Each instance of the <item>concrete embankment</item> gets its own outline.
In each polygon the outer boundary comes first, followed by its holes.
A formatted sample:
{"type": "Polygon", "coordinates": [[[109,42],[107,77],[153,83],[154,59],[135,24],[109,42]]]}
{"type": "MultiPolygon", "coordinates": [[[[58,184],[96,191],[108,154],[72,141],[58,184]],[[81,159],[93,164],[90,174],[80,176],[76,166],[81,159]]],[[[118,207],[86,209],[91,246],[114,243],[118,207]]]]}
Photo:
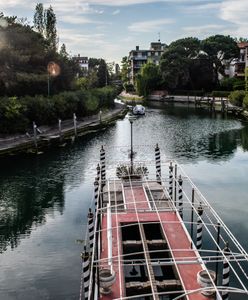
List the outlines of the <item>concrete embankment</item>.
{"type": "Polygon", "coordinates": [[[110,124],[116,120],[125,116],[127,112],[126,106],[121,104],[116,103],[114,108],[107,111],[103,111],[102,113],[80,119],[78,119],[75,127],[72,120],[68,120],[62,121],[61,126],[61,131],[59,131],[58,125],[53,126],[49,127],[47,126],[43,126],[39,127],[39,133],[36,138],[33,134],[15,135],[10,136],[0,137],[0,157],[8,155],[13,155],[21,153],[35,153],[42,149],[53,146],[57,146],[65,144],[68,140],[72,140],[78,137],[103,129],[110,124]]]}
{"type": "Polygon", "coordinates": [[[207,109],[211,111],[218,111],[223,113],[227,113],[234,114],[239,116],[246,117],[246,116],[242,107],[234,106],[236,105],[231,104],[228,98],[222,97],[213,97],[191,96],[183,96],[173,95],[175,96],[171,96],[161,97],[157,99],[149,99],[149,102],[157,102],[169,104],[170,103],[191,104],[195,105],[195,107],[199,108],[203,108],[207,109]]]}

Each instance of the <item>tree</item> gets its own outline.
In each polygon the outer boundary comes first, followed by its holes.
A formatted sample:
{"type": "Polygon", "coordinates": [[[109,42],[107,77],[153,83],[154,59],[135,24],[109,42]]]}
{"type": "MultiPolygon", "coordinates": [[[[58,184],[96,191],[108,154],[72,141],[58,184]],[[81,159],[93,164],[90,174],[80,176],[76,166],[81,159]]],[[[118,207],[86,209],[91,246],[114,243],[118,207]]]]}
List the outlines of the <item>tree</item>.
{"type": "Polygon", "coordinates": [[[44,17],[44,13],[43,4],[42,3],[38,3],[36,6],[35,11],[33,23],[34,23],[34,27],[43,37],[44,33],[44,17]]]}
{"type": "Polygon", "coordinates": [[[62,58],[67,59],[69,58],[69,54],[67,53],[65,44],[64,43],[61,45],[60,52],[59,53],[62,58]]]}
{"type": "Polygon", "coordinates": [[[211,36],[201,42],[202,49],[207,57],[211,60],[214,74],[215,76],[215,82],[218,83],[218,73],[225,77],[225,61],[229,60],[229,61],[239,56],[239,49],[236,42],[233,38],[229,36],[219,35],[214,35],[216,36],[211,36]]]}
{"type": "Polygon", "coordinates": [[[124,84],[128,82],[129,82],[129,78],[128,76],[129,70],[129,66],[128,57],[126,56],[122,58],[121,65],[122,66],[121,71],[121,79],[123,83],[124,84]]]}
{"type": "Polygon", "coordinates": [[[115,76],[114,72],[115,62],[113,61],[114,62],[110,62],[106,63],[107,67],[108,75],[109,75],[109,79],[112,80],[114,79],[114,74],[115,76]]]}
{"type": "Polygon", "coordinates": [[[88,63],[89,69],[97,69],[100,63],[100,59],[94,58],[89,58],[88,63]]]}
{"type": "Polygon", "coordinates": [[[153,63],[149,62],[143,66],[140,72],[137,76],[136,81],[136,88],[139,94],[139,95],[148,96],[152,91],[157,89],[161,87],[161,76],[159,71],[159,67],[153,63]]]}
{"type": "Polygon", "coordinates": [[[107,85],[109,80],[109,75],[107,65],[105,61],[106,60],[100,59],[99,66],[97,72],[98,82],[97,86],[99,87],[103,87],[107,85]]]}
{"type": "Polygon", "coordinates": [[[69,59],[62,57],[54,51],[48,51],[48,45],[46,39],[39,33],[35,31],[27,24],[21,24],[17,17],[5,17],[2,15],[3,20],[7,23],[8,26],[0,26],[0,36],[5,38],[1,40],[0,57],[0,95],[17,96],[41,94],[47,94],[47,64],[52,61],[58,65],[61,71],[59,75],[55,78],[52,78],[52,92],[54,93],[72,89],[72,83],[78,71],[76,63],[69,59]]]}
{"type": "Polygon", "coordinates": [[[44,18],[45,24],[45,35],[46,39],[48,42],[50,50],[56,51],[57,47],[57,39],[56,20],[56,16],[53,10],[52,6],[49,7],[49,8],[45,10],[44,18]]]}
{"type": "Polygon", "coordinates": [[[176,41],[171,43],[165,50],[162,56],[160,63],[160,69],[165,86],[169,89],[182,88],[190,84],[191,80],[190,75],[190,67],[194,59],[198,59],[200,56],[200,41],[196,38],[186,38],[184,39],[180,39],[176,41]]]}
{"type": "Polygon", "coordinates": [[[234,38],[235,42],[239,43],[243,43],[246,42],[247,44],[248,40],[247,38],[240,37],[238,38],[234,38]]]}

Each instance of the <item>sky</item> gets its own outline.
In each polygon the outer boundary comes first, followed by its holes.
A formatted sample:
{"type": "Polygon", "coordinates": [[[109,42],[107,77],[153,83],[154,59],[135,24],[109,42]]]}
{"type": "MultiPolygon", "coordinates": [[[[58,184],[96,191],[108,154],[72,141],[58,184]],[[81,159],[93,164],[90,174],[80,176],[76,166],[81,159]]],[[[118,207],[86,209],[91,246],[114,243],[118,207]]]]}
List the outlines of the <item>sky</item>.
{"type": "MultiPolygon", "coordinates": [[[[158,40],[160,35],[160,41],[169,44],[175,40],[185,37],[197,37],[201,39],[211,35],[220,34],[230,35],[234,37],[248,37],[248,20],[247,16],[248,6],[248,0],[135,0],[42,0],[45,9],[52,5],[57,18],[57,28],[59,39],[59,44],[65,43],[67,51],[70,55],[77,55],[100,58],[104,58],[109,62],[114,61],[119,64],[123,56],[125,56],[138,45],[143,49],[149,49],[150,43],[158,40]]],[[[38,1],[28,0],[0,0],[0,10],[6,15],[15,15],[19,17],[26,17],[30,23],[31,26],[36,5],[38,1]]]]}

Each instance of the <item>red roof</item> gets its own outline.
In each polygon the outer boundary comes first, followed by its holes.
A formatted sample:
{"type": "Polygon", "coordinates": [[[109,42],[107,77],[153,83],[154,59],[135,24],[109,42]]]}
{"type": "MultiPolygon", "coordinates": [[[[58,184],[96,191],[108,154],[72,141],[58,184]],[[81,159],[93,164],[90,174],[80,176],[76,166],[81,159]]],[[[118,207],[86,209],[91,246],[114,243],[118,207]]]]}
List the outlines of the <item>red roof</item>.
{"type": "Polygon", "coordinates": [[[237,44],[240,49],[248,47],[248,42],[239,42],[241,43],[237,43],[237,44]]]}

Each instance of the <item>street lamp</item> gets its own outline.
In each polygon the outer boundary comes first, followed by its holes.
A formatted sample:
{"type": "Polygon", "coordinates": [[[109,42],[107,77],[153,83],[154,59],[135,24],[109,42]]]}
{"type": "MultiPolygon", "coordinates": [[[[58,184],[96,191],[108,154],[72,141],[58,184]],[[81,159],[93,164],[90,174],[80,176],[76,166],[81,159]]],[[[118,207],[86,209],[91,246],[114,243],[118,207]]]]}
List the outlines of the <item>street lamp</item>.
{"type": "Polygon", "coordinates": [[[131,176],[133,173],[133,155],[134,157],[133,148],[133,125],[132,127],[133,123],[133,119],[131,118],[129,118],[129,120],[131,127],[130,126],[131,132],[131,151],[130,155],[131,169],[131,176]]]}
{"type": "Polygon", "coordinates": [[[49,62],[47,66],[47,70],[48,74],[47,83],[48,91],[47,89],[48,98],[50,95],[50,88],[51,90],[50,84],[51,86],[50,81],[50,77],[55,77],[59,75],[60,73],[60,66],[54,62],[49,62]]]}

